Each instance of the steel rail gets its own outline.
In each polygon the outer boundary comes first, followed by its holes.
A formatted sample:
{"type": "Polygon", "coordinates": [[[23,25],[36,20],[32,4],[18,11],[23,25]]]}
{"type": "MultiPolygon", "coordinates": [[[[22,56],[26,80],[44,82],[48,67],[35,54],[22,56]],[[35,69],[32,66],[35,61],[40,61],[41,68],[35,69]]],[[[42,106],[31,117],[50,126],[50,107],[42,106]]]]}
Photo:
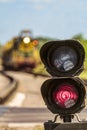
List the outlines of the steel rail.
{"type": "Polygon", "coordinates": [[[1,74],[6,77],[9,81],[9,83],[4,86],[0,91],[0,103],[3,103],[7,98],[8,97],[9,97],[12,92],[17,88],[18,82],[18,81],[14,79],[14,78],[10,76],[6,73],[4,72],[6,71],[0,71],[1,74]]]}

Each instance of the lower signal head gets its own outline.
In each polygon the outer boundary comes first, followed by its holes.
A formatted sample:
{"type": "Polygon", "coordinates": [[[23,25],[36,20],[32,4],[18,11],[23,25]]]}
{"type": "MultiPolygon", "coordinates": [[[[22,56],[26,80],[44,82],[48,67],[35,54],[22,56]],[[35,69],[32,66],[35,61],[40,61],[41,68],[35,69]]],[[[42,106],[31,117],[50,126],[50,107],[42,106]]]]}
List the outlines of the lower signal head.
{"type": "Polygon", "coordinates": [[[57,78],[53,79],[50,79],[44,82],[41,88],[41,92],[44,100],[49,110],[51,110],[53,113],[58,114],[73,114],[78,112],[81,111],[82,108],[85,107],[84,101],[85,99],[85,93],[86,93],[84,85],[80,79],[76,78],[57,78]]]}

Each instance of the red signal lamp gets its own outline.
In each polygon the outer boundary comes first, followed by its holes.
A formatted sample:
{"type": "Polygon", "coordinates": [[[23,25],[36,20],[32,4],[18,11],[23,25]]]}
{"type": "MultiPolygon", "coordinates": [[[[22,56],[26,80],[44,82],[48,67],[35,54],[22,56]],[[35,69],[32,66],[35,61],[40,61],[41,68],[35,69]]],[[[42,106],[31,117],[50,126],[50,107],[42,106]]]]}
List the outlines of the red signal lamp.
{"type": "Polygon", "coordinates": [[[76,90],[75,86],[68,84],[62,84],[57,88],[59,89],[55,90],[55,92],[53,94],[53,98],[54,102],[60,106],[62,108],[69,108],[73,106],[74,106],[74,105],[77,101],[79,97],[79,95],[77,89],[76,90]]]}

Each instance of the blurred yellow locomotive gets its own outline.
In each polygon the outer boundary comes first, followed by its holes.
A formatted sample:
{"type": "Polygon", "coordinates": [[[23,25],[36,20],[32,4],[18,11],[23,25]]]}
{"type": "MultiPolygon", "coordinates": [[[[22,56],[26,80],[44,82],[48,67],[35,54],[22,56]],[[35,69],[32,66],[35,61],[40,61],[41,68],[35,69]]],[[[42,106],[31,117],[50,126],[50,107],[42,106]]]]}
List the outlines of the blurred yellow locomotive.
{"type": "Polygon", "coordinates": [[[4,69],[9,70],[7,69],[12,70],[22,70],[26,69],[30,71],[32,71],[32,69],[34,69],[41,61],[40,62],[39,51],[37,47],[38,45],[38,40],[32,38],[32,34],[31,31],[25,30],[24,30],[22,31],[21,32],[19,36],[14,38],[5,45],[3,51],[2,60],[2,64],[4,68],[4,69]]]}

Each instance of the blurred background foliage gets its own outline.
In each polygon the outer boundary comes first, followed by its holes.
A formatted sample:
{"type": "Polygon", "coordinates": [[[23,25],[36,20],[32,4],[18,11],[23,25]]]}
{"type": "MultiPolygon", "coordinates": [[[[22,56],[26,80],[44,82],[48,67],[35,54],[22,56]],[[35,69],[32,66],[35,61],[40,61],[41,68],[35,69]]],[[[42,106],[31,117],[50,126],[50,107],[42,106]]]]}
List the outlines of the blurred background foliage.
{"type": "Polygon", "coordinates": [[[83,46],[85,50],[85,59],[84,66],[84,70],[81,74],[80,77],[84,79],[87,79],[87,39],[85,38],[84,38],[83,34],[79,33],[81,34],[78,34],[72,37],[72,39],[79,40],[80,42],[83,46]]]}
{"type": "MultiPolygon", "coordinates": [[[[85,38],[84,38],[83,34],[76,34],[78,35],[74,35],[71,39],[79,40],[83,46],[84,47],[86,56],[85,55],[84,69],[84,70],[81,75],[82,78],[86,78],[87,76],[86,77],[87,71],[87,59],[86,61],[87,57],[87,39],[85,38]]],[[[40,57],[39,52],[42,45],[49,41],[54,40],[58,40],[56,39],[55,39],[47,37],[36,37],[35,40],[36,38],[39,42],[38,47],[37,45],[37,49],[38,53],[35,52],[31,55],[33,56],[34,55],[37,60],[39,59],[40,60],[40,57]]],[[[40,64],[37,65],[36,68],[33,69],[33,72],[36,73],[44,74],[48,75],[48,74],[45,69],[43,63],[40,61],[40,64]]],[[[5,44],[6,45],[0,44],[0,58],[2,56],[3,52],[3,50],[11,48],[13,43],[13,39],[12,39],[5,44]]]]}

